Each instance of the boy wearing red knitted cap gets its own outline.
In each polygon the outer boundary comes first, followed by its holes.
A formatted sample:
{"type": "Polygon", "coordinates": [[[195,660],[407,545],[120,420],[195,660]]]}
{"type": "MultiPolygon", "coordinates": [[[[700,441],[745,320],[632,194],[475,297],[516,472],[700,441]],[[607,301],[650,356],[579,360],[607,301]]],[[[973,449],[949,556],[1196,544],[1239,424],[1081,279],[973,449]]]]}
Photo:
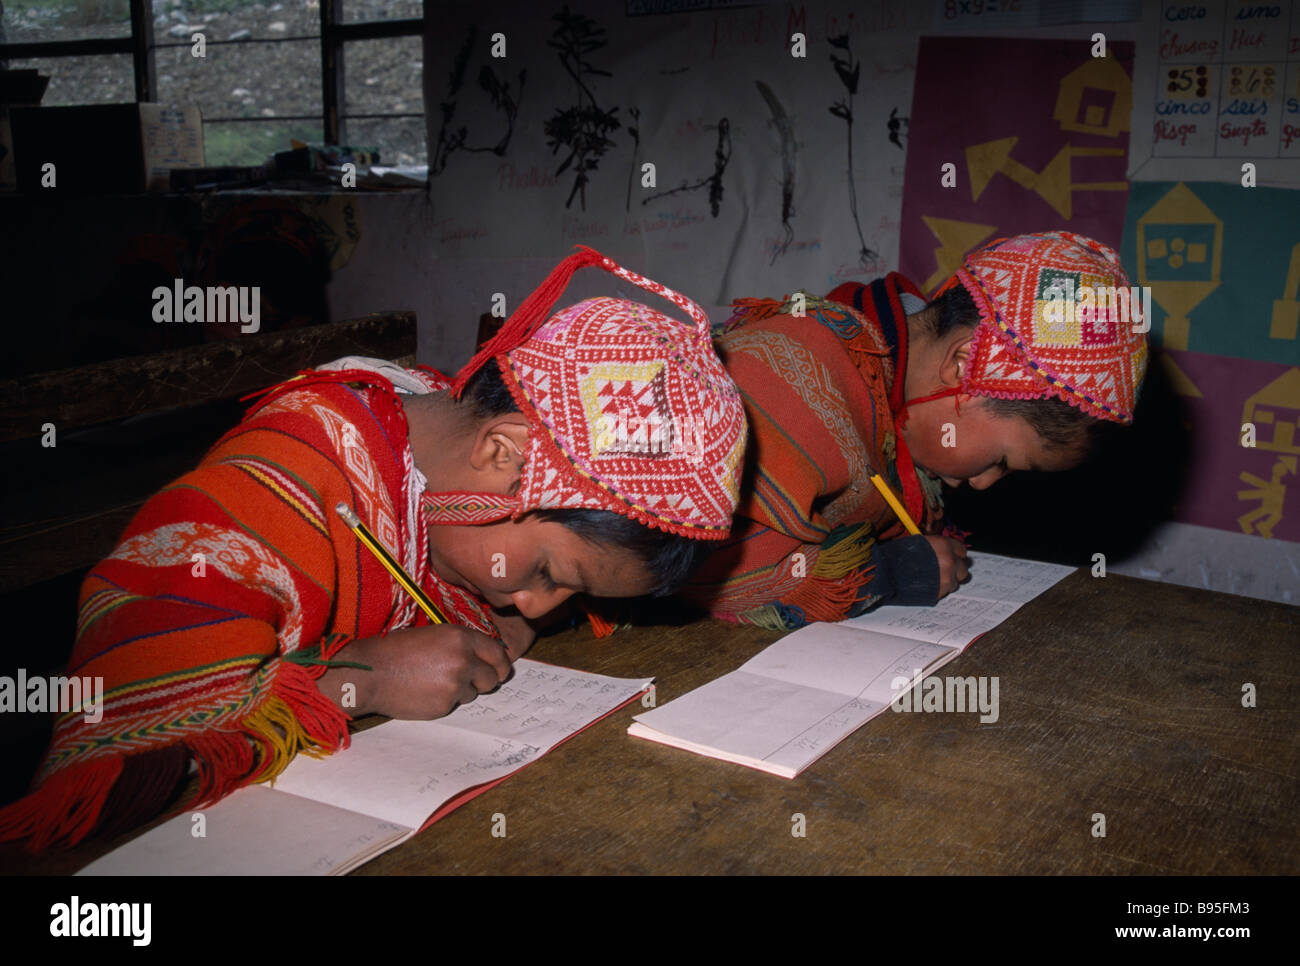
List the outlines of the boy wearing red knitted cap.
{"type": "Polygon", "coordinates": [[[824,300],[801,294],[786,300],[741,300],[732,319],[720,328],[719,349],[743,396],[751,428],[750,466],[732,535],[697,573],[687,592],[718,616],[778,628],[796,627],[810,620],[841,620],[879,602],[933,604],[966,577],[965,547],[943,532],[940,481],[982,489],[1015,470],[1066,470],[1083,461],[1103,425],[1129,423],[1146,366],[1146,329],[1115,251],[1095,241],[1063,231],[998,239],[971,255],[928,306],[914,284],[896,272],[870,285],[841,285],[824,300]],[[923,533],[911,537],[869,480],[877,472],[885,477],[923,533]]]}
{"type": "Polygon", "coordinates": [[[174,798],[193,761],[201,783],[195,805],[209,803],[250,782],[273,779],[297,752],[319,755],[346,746],[349,715],[375,712],[406,718],[432,718],[497,687],[532,640],[530,623],[578,592],[609,597],[671,593],[682,583],[704,546],[726,537],[737,498],[746,435],[742,404],[712,347],[708,319],[695,303],[585,248],[562,263],[452,383],[429,369],[408,370],[376,360],[347,358],[272,388],[195,469],[147,501],[111,555],[92,570],[82,587],[77,639],[68,673],[104,680],[97,714],[63,714],[31,794],[0,811],[0,839],[26,838],[32,848],[125,830],[156,815],[174,798]],[[644,305],[614,298],[590,299],[550,315],[571,274],[583,265],[599,267],[673,302],[692,319],[687,325],[644,305]],[[350,507],[450,622],[435,626],[332,509],[340,502],[350,507]]]}

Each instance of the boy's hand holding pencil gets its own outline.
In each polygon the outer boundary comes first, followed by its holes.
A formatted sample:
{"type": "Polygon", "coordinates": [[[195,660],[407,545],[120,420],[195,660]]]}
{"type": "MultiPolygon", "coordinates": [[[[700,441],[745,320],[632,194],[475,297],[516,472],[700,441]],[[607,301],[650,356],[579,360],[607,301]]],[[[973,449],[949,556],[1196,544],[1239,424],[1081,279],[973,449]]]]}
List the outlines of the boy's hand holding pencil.
{"type": "Polygon", "coordinates": [[[370,669],[331,667],[315,682],[319,690],[353,718],[375,713],[406,720],[427,720],[449,714],[457,705],[471,702],[480,694],[493,691],[510,676],[513,664],[499,640],[459,625],[444,624],[406,628],[383,635],[349,642],[335,655],[337,660],[364,664],[370,669]],[[344,702],[345,685],[352,685],[354,706],[344,702]]]}
{"type": "Polygon", "coordinates": [[[871,481],[898,517],[911,536],[922,536],[930,544],[938,561],[939,575],[938,600],[954,591],[969,575],[969,565],[967,549],[962,542],[949,537],[937,535],[924,535],[908,513],[902,503],[878,473],[871,477],[871,481]]]}
{"type": "Polygon", "coordinates": [[[316,681],[318,689],[343,710],[355,717],[376,713],[399,719],[425,720],[449,714],[457,705],[473,701],[479,694],[492,691],[510,676],[514,656],[507,643],[466,627],[449,624],[430,598],[418,587],[394,557],[345,503],[336,504],[335,511],[362,543],[424,611],[433,625],[401,629],[384,635],[350,642],[342,648],[336,658],[367,667],[331,667],[316,681]],[[345,699],[350,684],[350,701],[345,699]]]}
{"type": "Polygon", "coordinates": [[[938,560],[939,568],[939,599],[956,590],[960,584],[968,578],[969,574],[968,552],[966,546],[956,539],[939,535],[926,535],[925,539],[929,542],[938,560]]]}

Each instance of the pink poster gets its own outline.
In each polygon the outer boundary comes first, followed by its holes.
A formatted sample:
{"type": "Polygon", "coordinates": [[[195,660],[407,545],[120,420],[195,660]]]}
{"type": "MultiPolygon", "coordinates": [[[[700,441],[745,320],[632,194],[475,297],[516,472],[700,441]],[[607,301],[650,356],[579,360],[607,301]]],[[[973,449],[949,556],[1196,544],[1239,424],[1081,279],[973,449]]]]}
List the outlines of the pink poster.
{"type": "Polygon", "coordinates": [[[921,39],[909,131],[902,217],[900,269],[929,295],[956,270],[965,254],[991,239],[1026,232],[1068,229],[1120,248],[1129,185],[1125,180],[1132,94],[1133,43],[1105,44],[1105,56],[1094,56],[1101,46],[1087,40],[1044,40],[930,37],[921,39]]]}
{"type": "Polygon", "coordinates": [[[1291,541],[1300,541],[1300,368],[1186,351],[1166,350],[1156,363],[1167,367],[1173,389],[1184,401],[1192,432],[1191,466],[1195,466],[1174,516],[1184,522],[1291,541]]]}

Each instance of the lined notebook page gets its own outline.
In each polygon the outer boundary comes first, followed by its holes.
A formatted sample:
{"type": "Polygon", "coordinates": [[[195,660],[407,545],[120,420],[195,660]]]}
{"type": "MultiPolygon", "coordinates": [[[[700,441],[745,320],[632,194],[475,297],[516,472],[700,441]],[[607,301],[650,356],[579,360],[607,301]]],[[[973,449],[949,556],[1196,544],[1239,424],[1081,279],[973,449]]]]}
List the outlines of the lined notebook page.
{"type": "Polygon", "coordinates": [[[1073,571],[1070,567],[972,553],[971,581],[932,608],[883,607],[863,617],[834,624],[816,622],[780,639],[737,670],[652,711],[637,715],[629,734],[792,778],[844,738],[887,707],[897,694],[914,685],[914,672],[930,673],[957,656],[974,638],[998,624],[1025,603],[1073,571]],[[897,678],[910,679],[900,692],[890,687],[897,678]]]}
{"type": "Polygon", "coordinates": [[[274,788],[417,829],[442,803],[463,790],[507,775],[533,760],[576,731],[643,691],[651,680],[620,679],[586,673],[520,659],[513,678],[490,695],[484,695],[446,717],[432,721],[392,721],[354,736],[348,752],[316,760],[299,756],[276,781],[274,788]]]}
{"type": "Polygon", "coordinates": [[[611,678],[521,659],[515,665],[515,675],[497,690],[434,721],[390,721],[353,736],[351,747],[325,759],[296,758],[273,785],[242,789],[205,810],[181,814],[84,868],[80,874],[324,875],[345,873],[410,837],[445,803],[486,783],[506,777],[644,691],[652,679],[611,678]]]}
{"type": "Polygon", "coordinates": [[[739,669],[645,714],[637,715],[628,733],[791,777],[885,708],[895,696],[889,685],[897,677],[911,678],[916,669],[927,670],[957,655],[957,649],[906,638],[848,629],[838,624],[814,623],[776,642],[739,669]]]}
{"type": "Polygon", "coordinates": [[[239,790],[207,810],[181,814],[83,868],[77,875],[328,875],[346,871],[412,836],[412,829],[340,808],[276,792],[262,785],[239,790]],[[194,816],[202,817],[201,827],[194,816]]]}
{"type": "Polygon", "coordinates": [[[1019,608],[1074,571],[1071,567],[972,551],[969,555],[971,579],[931,608],[884,606],[859,617],[842,622],[841,626],[878,631],[963,649],[975,638],[1000,624],[1019,608]]]}

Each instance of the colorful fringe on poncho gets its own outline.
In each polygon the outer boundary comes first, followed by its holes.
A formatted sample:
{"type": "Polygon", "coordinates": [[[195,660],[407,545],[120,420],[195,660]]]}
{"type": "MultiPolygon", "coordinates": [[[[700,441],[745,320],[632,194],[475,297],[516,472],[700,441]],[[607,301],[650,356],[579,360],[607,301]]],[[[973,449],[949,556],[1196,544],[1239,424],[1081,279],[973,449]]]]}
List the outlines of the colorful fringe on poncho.
{"type": "MultiPolygon", "coordinates": [[[[317,756],[347,745],[347,717],[314,686],[328,658],[347,642],[428,620],[331,509],[341,500],[354,509],[452,621],[495,635],[495,627],[470,595],[437,579],[428,566],[428,537],[418,506],[425,479],[412,464],[405,417],[390,382],[371,369],[312,373],[276,387],[188,473],[150,499],[134,518],[111,555],[92,570],[81,587],[78,629],[68,673],[104,678],[102,719],[92,724],[81,711],[64,714],[57,720],[50,750],[28,796],[0,810],[0,839],[26,838],[32,850],[132,827],[164,810],[186,778],[190,758],[198,763],[200,786],[193,807],[214,801],[241,786],[274,778],[298,751],[317,756]]],[[[445,379],[431,371],[403,371],[426,392],[447,387],[445,379]]]]}
{"type": "Polygon", "coordinates": [[[825,299],[805,294],[784,300],[738,299],[734,316],[717,331],[717,346],[744,399],[750,428],[749,461],[731,538],[709,558],[688,587],[687,595],[718,617],[775,628],[793,628],[810,621],[835,621],[871,601],[874,541],[899,537],[905,530],[868,479],[878,471],[904,499],[911,514],[924,532],[937,532],[942,508],[939,484],[898,460],[896,415],[902,408],[907,336],[904,294],[915,313],[924,305],[917,288],[895,272],[869,286],[843,285],[825,299]]]}

